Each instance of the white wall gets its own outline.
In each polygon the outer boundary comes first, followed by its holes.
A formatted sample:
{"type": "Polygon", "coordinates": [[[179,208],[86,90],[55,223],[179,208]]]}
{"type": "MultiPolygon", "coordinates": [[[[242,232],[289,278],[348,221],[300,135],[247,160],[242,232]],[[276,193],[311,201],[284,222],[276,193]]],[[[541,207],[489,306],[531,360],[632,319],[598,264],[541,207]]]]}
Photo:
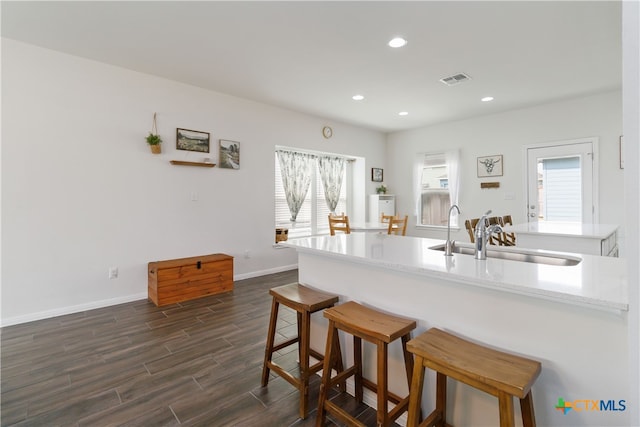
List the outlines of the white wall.
{"type": "MultiPolygon", "coordinates": [[[[581,98],[455,122],[451,122],[415,130],[393,133],[388,136],[387,154],[388,184],[398,196],[398,212],[414,214],[412,190],[412,166],[416,153],[428,151],[461,148],[461,180],[459,202],[462,213],[461,230],[454,234],[457,240],[468,242],[469,238],[464,229],[464,219],[478,217],[490,208],[497,215],[511,214],[515,222],[525,222],[523,146],[533,144],[589,137],[599,137],[599,168],[600,208],[599,223],[624,224],[624,198],[623,171],[619,167],[619,137],[622,133],[622,96],[620,90],[581,98]],[[500,182],[500,189],[480,189],[481,180],[476,175],[476,157],[503,154],[503,176],[489,180],[500,182]],[[505,193],[515,193],[515,200],[505,200],[505,193]]],[[[412,227],[416,222],[414,216],[407,234],[437,238],[445,238],[445,231],[412,227]]]]}
{"type": "Polygon", "coordinates": [[[293,268],[298,263],[295,251],[288,249],[274,249],[273,154],[276,144],[366,157],[360,192],[373,193],[375,186],[366,175],[371,166],[385,167],[385,134],[241,99],[9,40],[2,39],[2,252],[1,313],[2,325],[6,325],[146,297],[148,261],[224,252],[235,257],[235,279],[293,268]],[[217,162],[217,140],[223,138],[241,142],[241,170],[212,169],[169,165],[169,159],[198,160],[206,155],[175,150],[175,132],[177,127],[210,132],[213,150],[209,156],[217,162]],[[144,139],[151,127],[153,112],[158,112],[158,130],[164,141],[162,155],[152,155],[144,139]],[[334,138],[325,141],[320,131],[326,123],[334,127],[334,138]],[[108,268],[117,265],[120,278],[108,281],[108,268]],[[191,201],[192,192],[197,192],[199,201],[191,201]]]}
{"type": "Polygon", "coordinates": [[[640,173],[638,167],[640,163],[640,9],[639,2],[623,2],[623,134],[625,138],[625,156],[627,164],[625,171],[625,210],[627,222],[627,250],[626,255],[629,260],[626,271],[629,297],[629,375],[630,390],[629,401],[635,403],[630,406],[630,425],[640,425],[640,357],[640,290],[638,286],[640,279],[640,228],[638,221],[638,213],[640,209],[640,173]]]}

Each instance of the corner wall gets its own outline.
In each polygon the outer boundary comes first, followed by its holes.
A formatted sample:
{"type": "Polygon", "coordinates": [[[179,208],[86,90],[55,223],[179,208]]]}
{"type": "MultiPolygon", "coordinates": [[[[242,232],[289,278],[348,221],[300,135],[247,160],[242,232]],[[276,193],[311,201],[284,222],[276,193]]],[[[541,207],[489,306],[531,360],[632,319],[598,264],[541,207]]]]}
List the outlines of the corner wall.
{"type": "MultiPolygon", "coordinates": [[[[274,249],[273,156],[275,144],[365,157],[364,173],[372,166],[385,166],[385,134],[246,100],[2,38],[2,205],[1,322],[3,326],[147,297],[147,262],[222,252],[234,256],[236,280],[297,267],[297,254],[291,249],[274,249]],[[237,170],[169,165],[171,159],[197,161],[209,156],[216,164],[219,138],[241,142],[241,168],[237,170]],[[211,154],[201,154],[175,150],[176,127],[211,132],[211,154]],[[152,155],[144,140],[156,111],[158,130],[164,141],[162,155],[152,155]],[[334,129],[333,139],[324,140],[320,129],[329,123],[334,129]],[[108,280],[108,268],[119,267],[119,279],[108,280]]],[[[375,190],[364,174],[359,197],[375,190]]]]}

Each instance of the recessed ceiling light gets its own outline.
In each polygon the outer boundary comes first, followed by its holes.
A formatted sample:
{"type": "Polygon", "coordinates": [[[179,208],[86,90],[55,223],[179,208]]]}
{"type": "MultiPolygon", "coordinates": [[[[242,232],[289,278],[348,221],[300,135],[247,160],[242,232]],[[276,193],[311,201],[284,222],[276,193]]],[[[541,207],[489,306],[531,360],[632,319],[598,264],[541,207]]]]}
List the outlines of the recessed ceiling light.
{"type": "Polygon", "coordinates": [[[388,44],[390,47],[397,48],[405,46],[407,43],[408,42],[404,39],[400,37],[397,37],[388,42],[388,44]]]}
{"type": "Polygon", "coordinates": [[[401,116],[407,116],[409,113],[405,111],[401,111],[403,112],[399,112],[398,115],[401,116]]]}
{"type": "Polygon", "coordinates": [[[364,96],[359,94],[352,96],[353,101],[354,100],[359,101],[364,99],[364,96]]]}
{"type": "Polygon", "coordinates": [[[488,96],[486,97],[484,97],[480,100],[483,102],[488,102],[494,100],[494,97],[488,96]]]}

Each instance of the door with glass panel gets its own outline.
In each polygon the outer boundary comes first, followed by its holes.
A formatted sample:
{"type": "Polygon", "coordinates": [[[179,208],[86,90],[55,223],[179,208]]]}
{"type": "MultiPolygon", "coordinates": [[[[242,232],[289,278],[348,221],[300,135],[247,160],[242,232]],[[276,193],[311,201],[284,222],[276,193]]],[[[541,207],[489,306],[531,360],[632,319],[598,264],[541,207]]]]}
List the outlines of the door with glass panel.
{"type": "Polygon", "coordinates": [[[546,221],[556,221],[590,223],[594,222],[596,214],[594,191],[594,147],[597,142],[593,138],[589,139],[561,142],[551,145],[526,147],[527,177],[527,222],[546,221]]]}

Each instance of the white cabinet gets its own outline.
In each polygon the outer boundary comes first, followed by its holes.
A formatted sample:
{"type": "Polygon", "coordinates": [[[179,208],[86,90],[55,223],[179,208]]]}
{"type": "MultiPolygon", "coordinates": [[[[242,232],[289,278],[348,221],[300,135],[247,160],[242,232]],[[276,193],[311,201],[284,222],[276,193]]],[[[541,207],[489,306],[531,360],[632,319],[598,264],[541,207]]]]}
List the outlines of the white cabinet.
{"type": "Polygon", "coordinates": [[[377,194],[369,196],[369,222],[378,222],[381,218],[381,214],[390,215],[395,215],[395,196],[386,194],[377,194]]]}

